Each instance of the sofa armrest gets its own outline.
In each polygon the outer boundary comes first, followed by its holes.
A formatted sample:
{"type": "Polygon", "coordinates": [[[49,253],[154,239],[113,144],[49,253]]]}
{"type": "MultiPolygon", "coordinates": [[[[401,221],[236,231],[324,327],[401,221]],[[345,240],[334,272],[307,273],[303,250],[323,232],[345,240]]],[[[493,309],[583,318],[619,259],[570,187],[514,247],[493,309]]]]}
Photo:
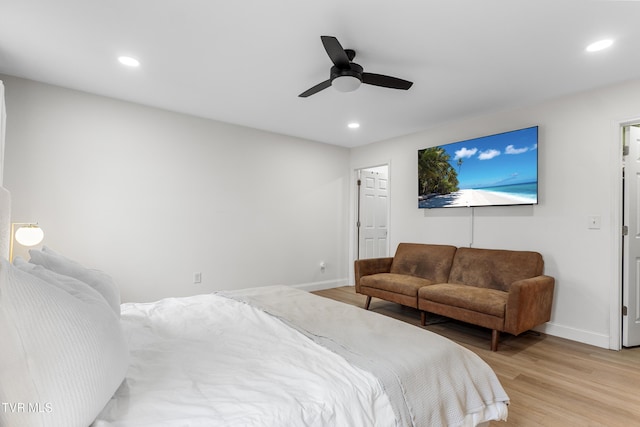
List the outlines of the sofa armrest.
{"type": "Polygon", "coordinates": [[[356,260],[354,265],[356,293],[360,291],[360,278],[369,275],[381,273],[386,273],[390,272],[391,265],[394,257],[386,257],[384,258],[376,258],[356,260]]]}
{"type": "Polygon", "coordinates": [[[541,275],[532,278],[520,280],[512,283],[510,287],[508,298],[506,306],[504,331],[512,334],[517,335],[534,327],[549,321],[551,316],[551,311],[554,291],[555,279],[551,276],[541,275]]]}

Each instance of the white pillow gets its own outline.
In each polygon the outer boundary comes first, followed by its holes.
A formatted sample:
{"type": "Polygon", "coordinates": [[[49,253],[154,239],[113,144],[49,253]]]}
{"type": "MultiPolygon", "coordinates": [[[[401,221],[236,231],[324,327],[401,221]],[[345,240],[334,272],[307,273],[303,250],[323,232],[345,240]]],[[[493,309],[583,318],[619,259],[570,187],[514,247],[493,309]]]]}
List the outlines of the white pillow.
{"type": "Polygon", "coordinates": [[[105,301],[92,290],[82,299],[29,273],[19,270],[3,258],[0,263],[0,401],[4,404],[0,411],[0,425],[16,427],[85,427],[90,425],[109,400],[124,379],[128,365],[128,351],[119,320],[105,301]]]}
{"type": "Polygon", "coordinates": [[[13,263],[16,268],[33,275],[83,301],[94,304],[101,303],[107,305],[103,296],[97,291],[85,283],[72,277],[59,274],[47,269],[40,265],[31,264],[20,258],[16,258],[13,263]]]}
{"type": "Polygon", "coordinates": [[[36,266],[33,264],[28,263],[25,259],[19,256],[16,256],[13,261],[13,265],[17,267],[23,271],[27,271],[36,266]]]}
{"type": "Polygon", "coordinates": [[[116,314],[120,315],[120,296],[119,291],[112,278],[104,272],[93,269],[88,269],[76,262],[69,259],[45,246],[41,251],[37,250],[30,250],[30,262],[44,267],[57,273],[75,278],[89,285],[101,294],[112,308],[116,314]]]}

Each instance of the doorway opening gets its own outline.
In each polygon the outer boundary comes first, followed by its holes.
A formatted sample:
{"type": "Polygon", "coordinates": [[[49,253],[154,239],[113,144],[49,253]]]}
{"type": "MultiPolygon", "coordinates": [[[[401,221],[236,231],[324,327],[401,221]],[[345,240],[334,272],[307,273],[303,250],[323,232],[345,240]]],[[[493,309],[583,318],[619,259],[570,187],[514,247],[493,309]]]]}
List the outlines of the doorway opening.
{"type": "Polygon", "coordinates": [[[621,124],[622,146],[622,218],[622,243],[621,252],[622,256],[621,307],[620,335],[622,347],[633,347],[640,346],[640,123],[621,124]]]}

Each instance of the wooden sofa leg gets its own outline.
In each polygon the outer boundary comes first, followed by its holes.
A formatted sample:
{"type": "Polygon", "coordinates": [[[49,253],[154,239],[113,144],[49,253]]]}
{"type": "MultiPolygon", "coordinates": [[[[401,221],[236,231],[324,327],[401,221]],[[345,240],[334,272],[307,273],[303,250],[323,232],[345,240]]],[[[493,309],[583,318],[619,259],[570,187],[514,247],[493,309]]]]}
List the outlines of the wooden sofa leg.
{"type": "Polygon", "coordinates": [[[371,296],[367,296],[367,298],[365,304],[365,310],[369,310],[369,308],[372,296],[371,298],[371,296]]]}
{"type": "Polygon", "coordinates": [[[424,326],[426,325],[426,313],[425,311],[421,311],[420,313],[421,317],[421,325],[424,326]]]}
{"type": "Polygon", "coordinates": [[[500,333],[499,331],[494,329],[493,331],[492,329],[491,347],[491,351],[496,352],[498,349],[498,345],[499,341],[500,333]]]}

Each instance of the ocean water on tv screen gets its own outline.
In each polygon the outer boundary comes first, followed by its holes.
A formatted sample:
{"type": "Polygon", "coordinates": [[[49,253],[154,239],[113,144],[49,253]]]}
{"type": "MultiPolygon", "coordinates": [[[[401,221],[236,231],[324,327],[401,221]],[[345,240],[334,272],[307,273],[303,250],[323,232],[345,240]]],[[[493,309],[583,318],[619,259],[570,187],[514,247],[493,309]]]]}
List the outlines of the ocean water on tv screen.
{"type": "Polygon", "coordinates": [[[506,194],[517,197],[529,200],[533,203],[537,202],[537,182],[531,182],[529,183],[523,183],[508,185],[503,185],[490,187],[476,188],[476,189],[506,194]]]}

